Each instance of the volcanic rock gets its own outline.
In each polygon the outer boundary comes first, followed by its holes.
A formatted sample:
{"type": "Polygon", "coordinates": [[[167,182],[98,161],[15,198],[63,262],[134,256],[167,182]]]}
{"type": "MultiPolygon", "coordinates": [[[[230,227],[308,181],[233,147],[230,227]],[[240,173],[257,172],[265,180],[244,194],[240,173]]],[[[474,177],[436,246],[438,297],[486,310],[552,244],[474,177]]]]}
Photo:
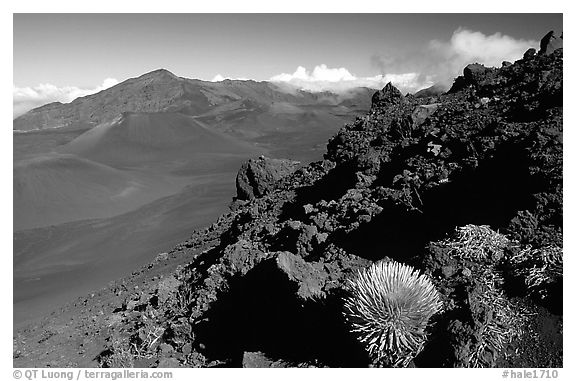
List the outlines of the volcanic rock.
{"type": "Polygon", "coordinates": [[[384,105],[401,103],[404,97],[400,91],[389,82],[385,86],[383,89],[375,93],[372,98],[372,108],[379,107],[383,107],[384,105]]]}
{"type": "Polygon", "coordinates": [[[260,352],[244,352],[242,364],[242,368],[282,368],[288,366],[281,361],[274,361],[268,358],[264,353],[260,352]]]}
{"type": "Polygon", "coordinates": [[[296,255],[289,252],[282,252],[277,255],[276,259],[277,267],[286,274],[290,280],[296,282],[298,285],[298,289],[297,294],[304,299],[315,297],[320,297],[324,295],[322,288],[325,282],[326,274],[323,270],[322,265],[308,263],[299,256],[296,255]]]}
{"type": "Polygon", "coordinates": [[[295,171],[300,164],[300,162],[284,159],[273,159],[262,156],[257,159],[251,159],[242,165],[237,175],[236,181],[237,199],[242,200],[247,200],[257,198],[262,196],[274,189],[276,182],[295,171]]]}
{"type": "Polygon", "coordinates": [[[561,49],[563,46],[563,34],[559,37],[555,37],[554,31],[551,31],[545,35],[542,39],[540,43],[540,49],[538,53],[540,55],[548,55],[552,53],[557,49],[561,49]]]}
{"type": "Polygon", "coordinates": [[[480,82],[485,75],[489,71],[490,70],[483,65],[475,63],[477,64],[470,64],[465,67],[463,71],[464,78],[471,84],[476,84],[480,82]]]}
{"type": "Polygon", "coordinates": [[[158,303],[163,304],[169,301],[177,293],[180,282],[172,276],[169,276],[164,279],[158,283],[157,295],[158,297],[158,303]]]}
{"type": "Polygon", "coordinates": [[[412,117],[414,128],[420,125],[438,109],[439,103],[434,103],[432,104],[417,106],[412,113],[412,117]]]}
{"type": "Polygon", "coordinates": [[[536,49],[534,48],[530,48],[524,53],[523,58],[525,60],[532,58],[536,55],[536,49]]]}

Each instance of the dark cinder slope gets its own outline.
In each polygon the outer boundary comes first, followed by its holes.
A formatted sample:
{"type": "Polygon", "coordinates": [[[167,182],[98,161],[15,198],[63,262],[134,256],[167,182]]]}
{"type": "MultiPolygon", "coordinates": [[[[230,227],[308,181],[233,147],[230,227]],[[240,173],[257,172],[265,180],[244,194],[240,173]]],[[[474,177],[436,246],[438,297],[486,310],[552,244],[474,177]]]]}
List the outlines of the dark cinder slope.
{"type": "Polygon", "coordinates": [[[159,174],[154,177],[133,171],[123,171],[72,155],[60,154],[51,154],[15,163],[13,175],[14,199],[14,231],[35,227],[50,225],[79,219],[106,217],[127,211],[161,196],[175,192],[179,187],[177,181],[172,184],[165,178],[163,183],[159,174]]]}
{"type": "Polygon", "coordinates": [[[225,173],[199,177],[190,180],[189,184],[177,193],[146,204],[133,211],[109,218],[94,219],[14,232],[14,326],[20,326],[25,322],[43,315],[73,298],[104,286],[112,280],[129,274],[136,268],[149,262],[160,252],[167,251],[188,235],[190,231],[204,227],[227,210],[227,205],[234,194],[234,175],[225,173]]]}

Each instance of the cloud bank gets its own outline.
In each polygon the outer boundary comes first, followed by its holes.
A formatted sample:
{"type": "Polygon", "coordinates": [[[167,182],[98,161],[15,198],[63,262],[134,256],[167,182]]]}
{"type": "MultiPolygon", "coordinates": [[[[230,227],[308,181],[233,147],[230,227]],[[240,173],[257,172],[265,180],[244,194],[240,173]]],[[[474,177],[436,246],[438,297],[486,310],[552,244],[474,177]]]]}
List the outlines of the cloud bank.
{"type": "Polygon", "coordinates": [[[353,74],[346,68],[329,68],[326,64],[322,64],[315,67],[312,71],[308,71],[305,67],[299,66],[293,74],[284,73],[273,76],[270,80],[271,82],[288,84],[301,89],[314,92],[327,91],[344,92],[356,87],[365,87],[379,89],[383,87],[386,83],[391,82],[400,89],[405,92],[413,92],[432,85],[428,78],[422,78],[419,73],[411,72],[398,74],[394,73],[381,74],[369,77],[360,77],[353,74]]]}
{"type": "Polygon", "coordinates": [[[83,89],[71,86],[60,87],[50,84],[43,84],[33,87],[19,87],[13,86],[13,119],[34,108],[53,102],[57,102],[68,103],[79,97],[93,94],[118,84],[118,80],[111,78],[106,78],[102,84],[92,89],[83,89]]]}
{"type": "Polygon", "coordinates": [[[531,47],[539,47],[539,42],[532,40],[515,39],[509,36],[497,33],[487,36],[480,32],[475,32],[460,28],[454,32],[450,41],[446,42],[435,40],[430,41],[430,48],[439,51],[449,60],[456,60],[460,62],[477,61],[488,66],[499,66],[504,60],[513,61],[522,57],[524,52],[531,47]]]}
{"type": "Polygon", "coordinates": [[[217,75],[213,77],[210,81],[211,82],[220,82],[226,80],[237,80],[246,81],[250,79],[246,78],[242,78],[244,77],[238,78],[227,77],[220,75],[222,74],[217,74],[217,75]]]}
{"type": "Polygon", "coordinates": [[[311,72],[304,67],[300,66],[292,73],[284,73],[273,76],[270,81],[278,83],[288,84],[301,89],[311,91],[328,91],[343,92],[355,87],[366,87],[380,89],[390,81],[404,93],[413,93],[421,89],[437,84],[449,88],[455,77],[461,74],[463,69],[467,64],[477,62],[489,66],[500,66],[503,61],[514,61],[521,58],[528,48],[540,46],[537,41],[518,39],[499,33],[486,35],[481,32],[459,28],[452,35],[449,41],[432,40],[424,47],[409,51],[400,55],[393,51],[388,55],[374,55],[371,59],[373,65],[381,74],[368,77],[356,76],[344,67],[338,68],[330,68],[324,64],[316,66],[311,72]]]}
{"type": "Polygon", "coordinates": [[[455,77],[461,74],[464,67],[468,64],[477,62],[489,66],[499,67],[503,61],[513,62],[521,58],[524,52],[531,47],[539,47],[539,41],[518,39],[499,33],[495,33],[491,35],[486,35],[481,32],[458,28],[452,35],[449,41],[431,40],[423,50],[409,52],[399,56],[373,55],[372,64],[382,72],[392,72],[403,70],[419,73],[420,76],[450,88],[455,77]]]}

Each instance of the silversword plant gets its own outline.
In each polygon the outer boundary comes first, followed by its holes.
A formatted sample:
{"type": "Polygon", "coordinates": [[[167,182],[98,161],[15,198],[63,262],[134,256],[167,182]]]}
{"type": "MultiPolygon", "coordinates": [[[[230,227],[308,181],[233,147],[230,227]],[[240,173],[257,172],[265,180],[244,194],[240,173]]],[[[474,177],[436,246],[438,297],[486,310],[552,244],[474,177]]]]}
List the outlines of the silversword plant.
{"type": "Polygon", "coordinates": [[[406,366],[421,351],[426,340],[426,328],[431,317],[440,311],[442,307],[439,294],[428,277],[420,274],[411,267],[394,261],[387,262],[380,261],[365,269],[361,270],[356,278],[349,281],[350,294],[345,301],[345,316],[351,326],[351,330],[358,335],[360,342],[364,343],[370,356],[375,363],[387,366],[406,366]]]}

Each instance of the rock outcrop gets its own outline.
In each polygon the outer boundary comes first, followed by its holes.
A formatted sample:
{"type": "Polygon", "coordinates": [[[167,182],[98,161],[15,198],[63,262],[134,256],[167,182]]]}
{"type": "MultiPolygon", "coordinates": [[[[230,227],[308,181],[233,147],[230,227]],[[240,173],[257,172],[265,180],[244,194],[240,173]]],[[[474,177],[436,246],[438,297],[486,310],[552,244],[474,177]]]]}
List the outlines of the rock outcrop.
{"type": "Polygon", "coordinates": [[[557,49],[563,48],[563,34],[558,38],[554,33],[554,31],[551,31],[543,37],[540,43],[540,49],[538,54],[543,55],[548,55],[553,53],[557,49]]]}
{"type": "Polygon", "coordinates": [[[389,82],[385,86],[382,90],[378,91],[373,95],[372,100],[372,108],[378,107],[382,107],[388,104],[394,104],[401,103],[404,97],[400,91],[389,82]]]}
{"type": "Polygon", "coordinates": [[[300,164],[299,162],[285,159],[273,159],[262,156],[257,159],[252,159],[242,165],[237,175],[236,181],[237,199],[242,200],[248,200],[260,197],[271,191],[279,180],[295,171],[300,164]]]}

